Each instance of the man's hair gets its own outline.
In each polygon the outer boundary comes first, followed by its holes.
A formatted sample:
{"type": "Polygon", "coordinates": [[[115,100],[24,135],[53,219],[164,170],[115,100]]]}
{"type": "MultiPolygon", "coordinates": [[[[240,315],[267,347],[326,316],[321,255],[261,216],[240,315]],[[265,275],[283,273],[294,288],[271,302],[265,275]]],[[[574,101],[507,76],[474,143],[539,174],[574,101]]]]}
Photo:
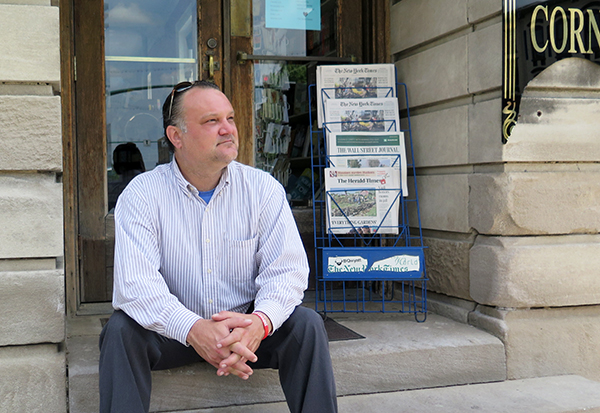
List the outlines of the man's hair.
{"type": "Polygon", "coordinates": [[[181,129],[184,133],[187,132],[183,111],[183,95],[193,88],[221,90],[215,83],[204,80],[200,80],[194,82],[187,88],[179,92],[177,90],[173,89],[165,99],[162,109],[164,134],[171,153],[175,150],[174,146],[168,137],[166,131],[168,126],[175,126],[181,129]],[[173,100],[172,105],[171,100],[173,100]]]}

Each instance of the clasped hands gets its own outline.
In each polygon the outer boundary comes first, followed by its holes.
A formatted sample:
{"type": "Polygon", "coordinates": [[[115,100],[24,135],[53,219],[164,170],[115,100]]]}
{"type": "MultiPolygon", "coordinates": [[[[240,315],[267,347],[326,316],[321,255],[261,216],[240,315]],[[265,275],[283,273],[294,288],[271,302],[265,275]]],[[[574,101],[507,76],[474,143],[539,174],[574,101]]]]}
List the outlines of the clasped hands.
{"type": "Polygon", "coordinates": [[[257,362],[257,357],[254,352],[258,349],[265,331],[261,319],[256,315],[223,311],[217,314],[213,315],[211,319],[200,319],[192,327],[188,334],[187,341],[202,358],[217,368],[217,375],[222,376],[234,375],[246,380],[254,372],[246,362],[257,362]]]}

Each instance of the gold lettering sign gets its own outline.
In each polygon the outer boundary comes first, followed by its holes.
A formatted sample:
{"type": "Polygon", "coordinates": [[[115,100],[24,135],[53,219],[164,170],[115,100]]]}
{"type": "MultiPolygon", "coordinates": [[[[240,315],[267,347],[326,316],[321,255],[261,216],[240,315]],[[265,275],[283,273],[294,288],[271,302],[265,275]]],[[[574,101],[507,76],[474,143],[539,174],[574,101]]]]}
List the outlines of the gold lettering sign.
{"type": "Polygon", "coordinates": [[[548,6],[538,5],[534,10],[531,16],[530,30],[531,42],[535,52],[542,53],[548,48],[549,41],[554,52],[558,53],[562,53],[566,47],[569,40],[569,46],[568,53],[572,53],[593,54],[593,40],[595,40],[596,45],[600,45],[600,31],[598,23],[598,19],[600,19],[600,10],[593,10],[589,9],[585,11],[575,8],[569,8],[569,19],[563,7],[557,6],[552,10],[550,20],[548,17],[549,13],[548,6]],[[549,24],[550,41],[547,38],[541,46],[537,36],[538,26],[544,28],[545,23],[549,24]],[[557,26],[557,19],[560,19],[558,24],[562,24],[562,34],[568,31],[569,37],[562,35],[562,42],[559,47],[556,40],[557,26]],[[589,35],[587,39],[587,48],[582,36],[585,26],[589,35]]]}
{"type": "Polygon", "coordinates": [[[551,64],[566,57],[580,57],[600,64],[600,3],[587,0],[557,0],[544,2],[528,0],[504,0],[503,23],[504,34],[503,39],[503,108],[502,113],[503,121],[502,142],[507,143],[514,126],[518,121],[518,113],[521,93],[529,81],[551,64]]]}

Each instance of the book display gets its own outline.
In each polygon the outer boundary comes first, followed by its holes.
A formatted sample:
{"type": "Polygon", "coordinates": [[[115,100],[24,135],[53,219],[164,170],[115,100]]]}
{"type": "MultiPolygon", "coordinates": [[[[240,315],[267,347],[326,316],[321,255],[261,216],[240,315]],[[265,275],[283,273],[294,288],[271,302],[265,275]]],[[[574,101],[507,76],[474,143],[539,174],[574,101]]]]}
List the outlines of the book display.
{"type": "Polygon", "coordinates": [[[255,64],[255,87],[254,130],[256,147],[255,154],[255,166],[270,173],[285,187],[292,206],[307,206],[309,202],[311,182],[306,182],[306,175],[310,175],[310,148],[311,138],[310,133],[307,79],[307,69],[305,65],[296,65],[283,62],[255,64]]]}
{"type": "Polygon", "coordinates": [[[426,293],[426,275],[423,238],[421,230],[407,90],[406,85],[396,82],[395,67],[390,64],[317,66],[317,84],[309,86],[309,96],[316,93],[318,105],[317,122],[310,121],[311,128],[309,137],[313,187],[313,211],[315,224],[316,288],[316,310],[320,312],[406,312],[414,314],[416,321],[425,321],[427,312],[426,293]],[[406,113],[401,120],[399,113],[399,99],[406,113]]]}

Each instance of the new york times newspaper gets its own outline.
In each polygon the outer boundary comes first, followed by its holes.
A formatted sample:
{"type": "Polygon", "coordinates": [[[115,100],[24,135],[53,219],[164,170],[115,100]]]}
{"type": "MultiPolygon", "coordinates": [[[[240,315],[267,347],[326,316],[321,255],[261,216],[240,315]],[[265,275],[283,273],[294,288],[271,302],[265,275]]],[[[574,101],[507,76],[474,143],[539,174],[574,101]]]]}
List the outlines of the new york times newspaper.
{"type": "Polygon", "coordinates": [[[326,116],[327,122],[323,125],[327,135],[334,132],[381,132],[400,131],[400,125],[398,107],[398,100],[395,98],[375,98],[373,99],[344,99],[328,100],[325,105],[326,116]]]}
{"type": "Polygon", "coordinates": [[[396,90],[396,83],[395,68],[393,64],[360,64],[356,65],[325,65],[317,67],[317,105],[318,127],[321,128],[324,121],[324,115],[323,110],[325,101],[329,99],[356,99],[392,97],[397,97],[396,90]]]}

